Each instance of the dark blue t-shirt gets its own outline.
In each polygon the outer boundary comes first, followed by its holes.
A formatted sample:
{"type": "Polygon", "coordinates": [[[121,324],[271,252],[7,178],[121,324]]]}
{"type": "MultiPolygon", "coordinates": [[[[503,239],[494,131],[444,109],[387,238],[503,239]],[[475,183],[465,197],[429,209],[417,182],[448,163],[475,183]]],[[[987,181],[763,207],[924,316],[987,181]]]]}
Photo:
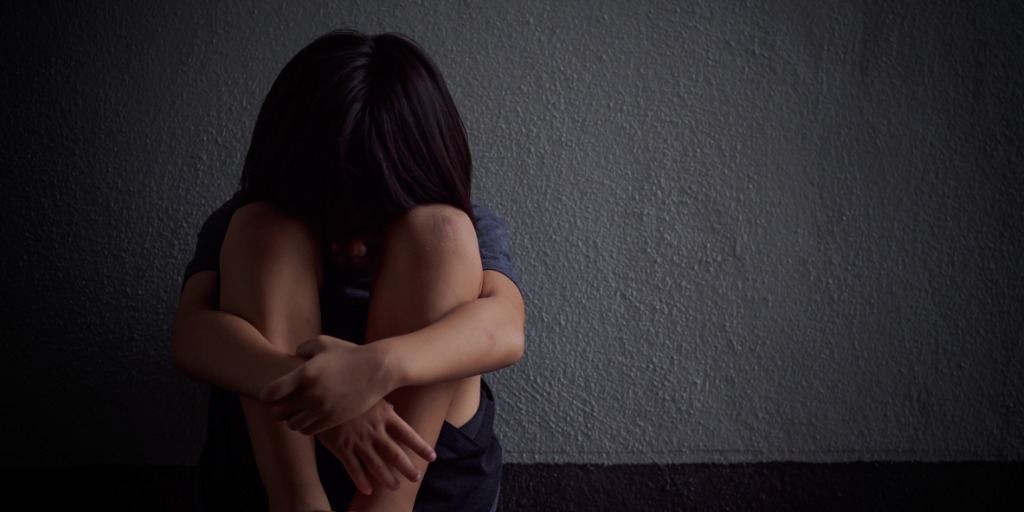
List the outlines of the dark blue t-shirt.
{"type": "MultiPolygon", "coordinates": [[[[493,432],[494,396],[484,382],[479,411],[462,429],[444,422],[435,450],[439,458],[429,465],[417,497],[415,512],[491,510],[500,483],[501,447],[493,432]]],[[[257,469],[239,399],[235,395],[212,385],[210,397],[207,434],[201,461],[202,497],[207,510],[267,510],[266,496],[257,469]]],[[[364,343],[370,288],[370,275],[347,273],[332,263],[324,247],[324,284],[320,294],[322,330],[326,334],[357,343],[364,343]]],[[[490,208],[474,204],[476,229],[483,269],[498,271],[520,286],[513,271],[506,224],[490,208]]],[[[197,237],[194,256],[186,267],[183,283],[196,272],[219,269],[220,250],[233,213],[244,204],[236,195],[211,214],[204,223],[197,237]]],[[[321,444],[317,443],[317,462],[322,482],[334,509],[344,510],[354,496],[355,488],[340,462],[321,444]]]]}

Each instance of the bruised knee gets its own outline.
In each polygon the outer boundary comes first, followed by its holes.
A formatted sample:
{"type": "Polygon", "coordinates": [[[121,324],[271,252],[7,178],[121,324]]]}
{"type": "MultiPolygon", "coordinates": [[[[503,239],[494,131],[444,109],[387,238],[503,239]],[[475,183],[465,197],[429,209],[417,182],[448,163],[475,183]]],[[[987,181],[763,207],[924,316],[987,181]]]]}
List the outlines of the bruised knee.
{"type": "Polygon", "coordinates": [[[438,259],[476,260],[479,265],[479,249],[473,222],[466,213],[450,205],[432,204],[417,207],[396,221],[389,231],[387,245],[393,248],[401,247],[403,251],[411,251],[421,261],[425,263],[438,259]]]}
{"type": "Polygon", "coordinates": [[[403,280],[407,285],[429,286],[433,283],[443,283],[448,290],[457,291],[460,299],[477,298],[482,287],[483,273],[475,229],[471,219],[465,212],[447,205],[426,205],[415,208],[392,225],[385,240],[384,259],[384,271],[398,272],[406,276],[403,280]]]}

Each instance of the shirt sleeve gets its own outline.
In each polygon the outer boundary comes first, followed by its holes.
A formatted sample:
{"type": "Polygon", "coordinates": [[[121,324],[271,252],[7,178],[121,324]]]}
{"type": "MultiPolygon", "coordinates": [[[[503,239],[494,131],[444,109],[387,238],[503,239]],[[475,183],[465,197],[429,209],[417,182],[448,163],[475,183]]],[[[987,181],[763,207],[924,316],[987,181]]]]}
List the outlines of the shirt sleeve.
{"type": "Polygon", "coordinates": [[[482,205],[474,205],[474,214],[476,218],[476,229],[483,269],[497,271],[508,277],[523,292],[522,287],[518,277],[513,270],[507,225],[492,209],[482,205]]]}
{"type": "Polygon", "coordinates": [[[182,286],[193,275],[202,271],[219,269],[220,250],[231,219],[238,206],[237,198],[233,197],[208,216],[204,222],[197,236],[193,257],[186,266],[182,281],[182,286]]]}

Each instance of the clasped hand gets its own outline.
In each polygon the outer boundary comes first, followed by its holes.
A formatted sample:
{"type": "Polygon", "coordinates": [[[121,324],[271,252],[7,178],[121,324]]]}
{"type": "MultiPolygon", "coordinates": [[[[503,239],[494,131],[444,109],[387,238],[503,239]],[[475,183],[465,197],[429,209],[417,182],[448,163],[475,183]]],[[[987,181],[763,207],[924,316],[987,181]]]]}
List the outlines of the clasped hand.
{"type": "Polygon", "coordinates": [[[272,415],[292,429],[307,435],[315,435],[342,463],[359,490],[365,494],[373,492],[369,475],[386,487],[396,489],[399,484],[393,470],[415,482],[422,476],[401,446],[430,462],[436,457],[433,449],[396,412],[383,398],[390,391],[382,358],[368,346],[361,346],[328,336],[318,336],[303,343],[296,349],[296,355],[307,358],[306,362],[268,385],[260,394],[260,399],[271,406],[272,415]]]}

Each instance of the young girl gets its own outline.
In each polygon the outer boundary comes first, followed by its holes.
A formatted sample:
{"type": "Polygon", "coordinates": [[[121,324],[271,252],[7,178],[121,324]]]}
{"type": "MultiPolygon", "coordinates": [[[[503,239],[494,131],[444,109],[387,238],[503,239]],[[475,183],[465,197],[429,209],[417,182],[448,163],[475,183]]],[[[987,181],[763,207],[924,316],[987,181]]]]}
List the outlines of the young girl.
{"type": "Polygon", "coordinates": [[[497,508],[502,450],[493,432],[494,396],[479,375],[516,363],[523,353],[524,306],[512,269],[504,223],[491,210],[470,202],[471,160],[463,124],[437,68],[417,46],[403,36],[336,31],[324,35],[299,52],[283,69],[265,100],[256,123],[237,193],[206,220],[199,234],[194,257],[187,267],[172,333],[171,357],[176,369],[212,385],[206,443],[201,460],[202,498],[208,510],[406,510],[485,511],[497,508]]]}

